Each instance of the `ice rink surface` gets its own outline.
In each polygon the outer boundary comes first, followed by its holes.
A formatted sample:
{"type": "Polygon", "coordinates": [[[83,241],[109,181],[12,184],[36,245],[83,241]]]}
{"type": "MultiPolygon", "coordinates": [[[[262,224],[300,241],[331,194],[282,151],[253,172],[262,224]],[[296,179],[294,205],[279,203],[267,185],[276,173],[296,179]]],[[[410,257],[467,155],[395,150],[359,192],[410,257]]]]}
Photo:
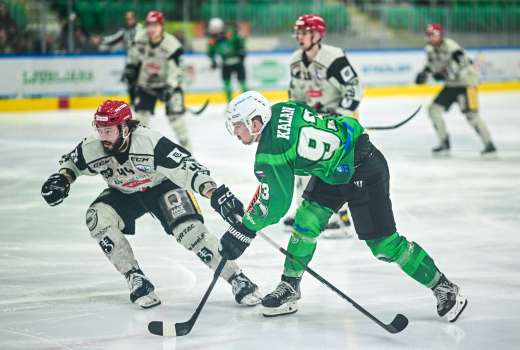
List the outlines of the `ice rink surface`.
{"type": "MultiPolygon", "coordinates": [[[[129,303],[126,282],[107,261],[84,224],[85,210],[105,186],[100,177],[82,177],[72,186],[69,197],[58,207],[48,207],[40,196],[41,183],[56,169],[59,157],[73,148],[91,129],[92,111],[70,111],[0,115],[0,146],[3,162],[0,172],[0,349],[141,349],[270,349],[518,349],[520,345],[520,158],[520,93],[489,93],[481,95],[482,116],[487,121],[499,152],[497,160],[482,160],[479,153],[483,146],[455,106],[446,117],[452,140],[452,156],[444,159],[431,158],[430,148],[437,143],[425,109],[408,124],[397,130],[371,133],[371,139],[386,156],[390,164],[392,200],[399,232],[424,247],[433,257],[438,267],[463,289],[470,303],[456,324],[449,324],[437,317],[433,293],[408,277],[395,266],[376,260],[362,241],[320,239],[312,267],[344,292],[385,322],[390,322],[396,313],[404,313],[411,320],[408,328],[396,335],[388,334],[308,274],[302,281],[302,297],[297,314],[276,318],[263,318],[259,307],[251,308],[235,305],[229,284],[218,282],[193,330],[188,336],[168,339],[148,334],[147,323],[152,320],[185,321],[190,317],[212,278],[212,273],[192,254],[176,243],[151,216],[144,217],[137,223],[137,235],[129,238],[142,268],[155,284],[163,305],[149,310],[141,310],[129,303]]],[[[246,203],[257,186],[252,170],[255,147],[242,146],[228,135],[223,124],[224,106],[211,106],[201,117],[188,117],[196,159],[211,168],[215,179],[228,185],[246,203]]],[[[258,237],[239,261],[244,271],[267,293],[277,285],[282,270],[283,256],[258,237]]],[[[428,97],[366,98],[360,108],[364,125],[392,124],[404,118],[420,104],[427,106],[428,97]]],[[[226,227],[209,206],[208,200],[200,198],[208,227],[220,237],[226,227]]],[[[273,239],[285,246],[289,238],[280,224],[267,230],[273,239]]],[[[173,137],[161,111],[152,126],[173,137]]]]}

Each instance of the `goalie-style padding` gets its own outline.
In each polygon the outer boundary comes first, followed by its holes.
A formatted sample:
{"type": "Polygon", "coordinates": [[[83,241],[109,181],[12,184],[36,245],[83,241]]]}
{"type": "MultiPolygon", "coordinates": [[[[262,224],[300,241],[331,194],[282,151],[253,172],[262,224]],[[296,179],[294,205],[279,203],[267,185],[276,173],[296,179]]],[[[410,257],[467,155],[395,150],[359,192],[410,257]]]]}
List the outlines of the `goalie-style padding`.
{"type": "Polygon", "coordinates": [[[107,204],[99,202],[89,207],[86,214],[86,223],[91,235],[98,243],[104,253],[117,270],[123,275],[134,268],[138,268],[138,264],[135,258],[131,247],[123,233],[124,225],[123,221],[113,208],[107,204]]]}
{"type": "Polygon", "coordinates": [[[397,263],[405,273],[426,287],[431,288],[437,283],[441,275],[438,270],[432,258],[428,255],[426,251],[415,242],[408,241],[404,236],[400,236],[396,231],[393,234],[384,238],[375,240],[367,240],[366,243],[371,250],[374,256],[381,261],[397,263]]]}
{"type": "MultiPolygon", "coordinates": [[[[215,270],[219,264],[222,258],[219,252],[219,241],[215,235],[210,233],[204,225],[198,220],[193,219],[182,222],[173,229],[173,234],[177,241],[187,249],[194,252],[200,259],[203,262],[213,270],[215,270]]],[[[225,266],[221,274],[222,278],[229,282],[234,275],[240,273],[240,269],[235,261],[228,261],[225,266]]]]}

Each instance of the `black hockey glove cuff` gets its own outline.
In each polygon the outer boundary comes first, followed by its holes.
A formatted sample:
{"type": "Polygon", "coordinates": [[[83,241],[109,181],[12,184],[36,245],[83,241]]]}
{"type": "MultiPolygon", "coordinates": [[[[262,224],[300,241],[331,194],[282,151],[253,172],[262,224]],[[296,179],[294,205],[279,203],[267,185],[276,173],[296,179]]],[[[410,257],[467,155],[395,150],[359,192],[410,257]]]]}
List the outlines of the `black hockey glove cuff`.
{"type": "Polygon", "coordinates": [[[233,226],[237,227],[242,224],[240,220],[244,213],[244,209],[243,205],[240,200],[237,199],[227,186],[222,185],[213,192],[211,199],[211,205],[214,210],[218,212],[225,221],[229,224],[233,226]]]}
{"type": "Polygon", "coordinates": [[[42,196],[47,203],[51,206],[55,206],[61,203],[68,195],[70,188],[70,184],[65,175],[59,173],[55,173],[50,176],[43,184],[41,192],[42,196]]]}
{"type": "Polygon", "coordinates": [[[426,82],[427,78],[427,73],[426,71],[422,71],[417,74],[415,81],[416,84],[424,84],[426,82]]]}
{"type": "Polygon", "coordinates": [[[123,72],[122,79],[125,82],[130,85],[134,85],[137,81],[139,72],[139,67],[135,65],[129,64],[127,65],[126,65],[123,72]]]}
{"type": "Polygon", "coordinates": [[[446,77],[445,73],[441,72],[435,72],[437,73],[433,73],[433,78],[437,81],[442,81],[446,79],[446,77]]]}
{"type": "Polygon", "coordinates": [[[239,224],[236,228],[232,226],[225,233],[220,240],[221,246],[220,252],[223,258],[230,260],[234,260],[241,256],[245,250],[256,236],[255,232],[248,229],[243,225],[239,224]]]}

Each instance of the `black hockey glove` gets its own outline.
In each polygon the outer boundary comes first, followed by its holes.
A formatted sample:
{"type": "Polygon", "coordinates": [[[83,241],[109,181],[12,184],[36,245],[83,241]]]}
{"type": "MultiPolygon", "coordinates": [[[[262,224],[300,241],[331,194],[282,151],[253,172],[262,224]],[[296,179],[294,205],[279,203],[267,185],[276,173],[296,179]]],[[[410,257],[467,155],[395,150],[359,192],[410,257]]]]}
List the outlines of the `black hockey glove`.
{"type": "Polygon", "coordinates": [[[234,260],[241,256],[245,250],[250,244],[255,237],[255,232],[251,231],[244,226],[240,223],[236,228],[232,226],[225,233],[220,240],[221,246],[220,252],[223,258],[230,260],[234,260]]]}
{"type": "Polygon", "coordinates": [[[177,114],[181,114],[185,113],[186,109],[184,103],[184,99],[183,90],[179,87],[174,88],[170,86],[167,86],[159,92],[159,99],[163,101],[166,105],[166,109],[167,115],[177,114]]]}
{"type": "Polygon", "coordinates": [[[426,82],[427,78],[427,73],[426,71],[422,71],[417,74],[415,81],[416,84],[424,84],[426,82]]]}
{"type": "Polygon", "coordinates": [[[211,205],[213,209],[219,213],[226,222],[233,226],[238,227],[241,225],[241,218],[244,214],[244,209],[243,205],[241,201],[237,199],[227,186],[222,185],[213,192],[211,199],[211,205]]]}
{"type": "Polygon", "coordinates": [[[62,174],[54,173],[46,180],[42,187],[41,194],[45,201],[51,206],[55,206],[61,203],[68,195],[70,187],[70,184],[66,177],[62,174]]]}
{"type": "Polygon", "coordinates": [[[217,68],[218,66],[216,60],[212,59],[211,62],[211,66],[210,66],[212,70],[218,69],[217,68]]]}
{"type": "Polygon", "coordinates": [[[139,70],[139,67],[135,65],[129,64],[125,66],[122,77],[122,81],[126,82],[129,85],[133,85],[137,82],[139,70]]]}
{"type": "Polygon", "coordinates": [[[437,73],[433,73],[433,78],[437,81],[442,81],[446,79],[446,74],[443,72],[435,72],[437,73]]]}

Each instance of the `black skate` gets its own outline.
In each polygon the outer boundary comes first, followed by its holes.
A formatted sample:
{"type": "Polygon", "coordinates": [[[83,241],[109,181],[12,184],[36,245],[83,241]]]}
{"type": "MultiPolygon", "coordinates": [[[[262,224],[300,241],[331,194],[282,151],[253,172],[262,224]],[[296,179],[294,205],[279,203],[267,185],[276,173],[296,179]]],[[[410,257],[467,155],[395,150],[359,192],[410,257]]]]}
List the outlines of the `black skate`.
{"type": "Polygon", "coordinates": [[[436,286],[432,289],[434,294],[437,299],[437,312],[440,317],[445,317],[450,322],[455,322],[468,304],[467,300],[460,292],[459,287],[450,281],[443,275],[442,275],[436,286]]]}
{"type": "Polygon", "coordinates": [[[434,156],[444,156],[449,155],[450,149],[450,143],[449,138],[445,138],[440,144],[440,145],[432,149],[432,152],[434,156]]]}
{"type": "Polygon", "coordinates": [[[154,286],[139,268],[134,268],[125,274],[130,291],[130,301],[135,304],[145,309],[153,307],[161,304],[161,302],[154,292],[154,286]]]}
{"type": "Polygon", "coordinates": [[[486,157],[492,157],[496,156],[497,150],[493,143],[491,142],[489,142],[481,152],[481,156],[486,157]]]}
{"type": "Polygon", "coordinates": [[[294,278],[282,276],[282,280],[273,292],[265,296],[262,302],[263,309],[262,314],[266,317],[271,317],[295,313],[297,310],[297,300],[301,299],[300,287],[299,289],[300,278],[294,278]]]}
{"type": "Polygon", "coordinates": [[[258,304],[262,301],[260,292],[257,285],[253,283],[250,279],[241,272],[232,277],[230,283],[232,286],[232,291],[235,297],[236,303],[250,306],[254,306],[258,304]]]}

